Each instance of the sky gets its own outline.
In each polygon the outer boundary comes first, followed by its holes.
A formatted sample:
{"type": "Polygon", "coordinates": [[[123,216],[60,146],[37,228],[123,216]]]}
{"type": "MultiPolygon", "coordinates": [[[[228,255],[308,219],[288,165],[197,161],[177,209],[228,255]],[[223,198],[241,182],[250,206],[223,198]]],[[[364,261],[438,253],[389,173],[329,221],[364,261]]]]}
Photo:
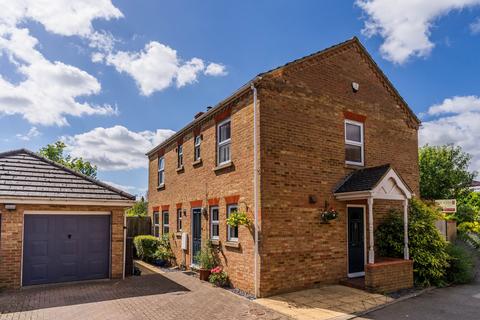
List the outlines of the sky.
{"type": "Polygon", "coordinates": [[[422,121],[420,144],[442,145],[448,143],[459,145],[472,155],[472,170],[480,170],[480,54],[480,0],[341,0],[251,0],[237,1],[211,0],[196,1],[122,0],[0,0],[0,151],[24,148],[36,151],[43,146],[61,139],[67,144],[69,153],[75,157],[82,157],[98,166],[98,178],[133,194],[140,195],[146,193],[148,161],[144,153],[190,122],[196,113],[224,99],[259,73],[357,36],[422,121]]]}

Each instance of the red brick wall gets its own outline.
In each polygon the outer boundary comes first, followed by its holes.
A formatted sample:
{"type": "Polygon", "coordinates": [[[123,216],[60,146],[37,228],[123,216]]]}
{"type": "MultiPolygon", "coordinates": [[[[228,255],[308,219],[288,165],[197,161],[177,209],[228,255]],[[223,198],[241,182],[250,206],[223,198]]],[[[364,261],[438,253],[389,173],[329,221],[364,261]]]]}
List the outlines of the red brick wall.
{"type": "MultiPolygon", "coordinates": [[[[247,227],[239,227],[239,248],[228,246],[227,239],[226,213],[227,205],[226,197],[237,196],[239,209],[246,211],[249,217],[253,220],[253,108],[251,95],[248,94],[241,99],[231,104],[231,156],[233,167],[215,171],[216,163],[216,121],[214,117],[204,122],[196,130],[202,134],[201,155],[202,161],[201,165],[193,165],[194,159],[194,129],[183,136],[184,170],[178,173],[176,169],[177,161],[176,142],[171,143],[164,151],[165,165],[165,189],[157,190],[158,155],[151,156],[149,164],[149,190],[148,197],[149,205],[148,212],[152,215],[155,207],[169,206],[170,219],[170,233],[171,243],[178,264],[183,263],[183,254],[181,248],[181,233],[176,234],[177,228],[176,209],[178,203],[186,213],[182,218],[183,231],[189,234],[189,245],[186,254],[186,267],[191,265],[191,227],[192,201],[201,201],[193,206],[201,206],[208,209],[209,200],[218,201],[220,218],[219,245],[214,246],[222,265],[227,272],[232,283],[236,287],[249,292],[253,292],[253,235],[247,227]]],[[[204,245],[210,236],[209,212],[207,216],[202,215],[202,241],[204,245]]]]}
{"type": "Polygon", "coordinates": [[[122,278],[123,274],[123,249],[123,231],[124,219],[123,221],[124,208],[115,207],[91,206],[73,206],[51,205],[17,205],[16,210],[12,211],[5,210],[3,205],[0,205],[1,216],[0,255],[0,288],[19,288],[21,284],[21,265],[23,240],[23,214],[25,210],[63,211],[111,211],[112,223],[111,270],[111,278],[122,278]]]}
{"type": "Polygon", "coordinates": [[[261,262],[261,294],[266,295],[310,286],[314,284],[335,282],[347,276],[346,204],[334,200],[332,190],[354,167],[345,165],[344,146],[344,127],[345,111],[365,117],[365,166],[370,167],[390,163],[414,191],[418,194],[418,154],[417,129],[415,123],[360,52],[356,45],[352,44],[330,54],[309,59],[301,63],[292,65],[264,77],[259,87],[261,134],[262,199],[261,262]],[[340,214],[338,219],[327,225],[320,223],[320,212],[325,200],[336,207],[340,214]],[[351,85],[352,81],[360,83],[360,90],[354,94],[351,85]],[[315,204],[309,204],[309,195],[315,195],[319,201],[315,204]]]}
{"type": "Polygon", "coordinates": [[[393,260],[367,265],[365,267],[365,286],[367,290],[378,292],[393,292],[402,289],[413,287],[413,260],[393,260]]]}

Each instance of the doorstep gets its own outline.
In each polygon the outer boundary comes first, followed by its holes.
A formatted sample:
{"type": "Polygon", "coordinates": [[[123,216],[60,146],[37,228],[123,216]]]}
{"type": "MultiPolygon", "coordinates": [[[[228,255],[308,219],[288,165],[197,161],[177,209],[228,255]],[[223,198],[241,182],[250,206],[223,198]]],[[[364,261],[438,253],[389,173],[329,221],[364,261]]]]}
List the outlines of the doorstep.
{"type": "Polygon", "coordinates": [[[314,319],[318,320],[335,319],[350,319],[371,309],[376,308],[395,300],[391,298],[380,294],[371,293],[357,289],[340,285],[331,285],[278,295],[267,298],[261,298],[254,301],[273,310],[299,320],[314,319]]]}

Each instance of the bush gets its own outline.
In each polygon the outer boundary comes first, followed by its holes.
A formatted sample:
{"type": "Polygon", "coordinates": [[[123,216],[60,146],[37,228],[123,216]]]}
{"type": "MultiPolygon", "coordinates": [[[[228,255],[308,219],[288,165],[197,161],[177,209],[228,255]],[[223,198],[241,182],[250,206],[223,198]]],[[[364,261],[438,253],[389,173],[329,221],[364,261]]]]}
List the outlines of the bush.
{"type": "MultiPolygon", "coordinates": [[[[438,211],[417,199],[412,199],[410,203],[409,212],[409,245],[410,255],[414,263],[414,269],[415,283],[420,286],[443,285],[448,264],[447,242],[445,241],[436,228],[434,223],[438,218],[438,211]]],[[[379,250],[381,255],[388,257],[403,257],[403,222],[401,213],[392,211],[383,224],[379,226],[376,232],[376,237],[379,250]]]]}
{"type": "Polygon", "coordinates": [[[137,253],[138,257],[142,260],[149,262],[153,261],[155,258],[155,254],[160,245],[160,240],[156,237],[149,235],[142,235],[134,237],[134,243],[137,253]]]}
{"type": "Polygon", "coordinates": [[[211,269],[215,266],[216,262],[216,259],[212,249],[211,244],[209,241],[208,243],[204,245],[202,249],[198,252],[196,256],[196,260],[198,261],[200,268],[205,269],[211,269]]]}
{"type": "Polygon", "coordinates": [[[473,222],[464,222],[458,225],[458,231],[462,233],[473,233],[480,234],[480,223],[477,221],[473,222]]]}
{"type": "Polygon", "coordinates": [[[175,257],[171,249],[170,242],[168,236],[168,234],[164,235],[163,235],[159,242],[159,244],[158,248],[154,254],[153,256],[153,260],[155,260],[155,263],[163,266],[164,265],[169,265],[175,257]]]}
{"type": "Polygon", "coordinates": [[[211,274],[209,277],[209,282],[219,287],[225,287],[228,283],[228,276],[226,272],[220,267],[217,267],[211,270],[211,274]]]}
{"type": "Polygon", "coordinates": [[[449,255],[449,266],[446,273],[446,278],[449,283],[460,284],[470,283],[473,279],[475,274],[474,269],[474,260],[472,255],[464,248],[460,246],[451,244],[447,246],[447,251],[449,255]]]}

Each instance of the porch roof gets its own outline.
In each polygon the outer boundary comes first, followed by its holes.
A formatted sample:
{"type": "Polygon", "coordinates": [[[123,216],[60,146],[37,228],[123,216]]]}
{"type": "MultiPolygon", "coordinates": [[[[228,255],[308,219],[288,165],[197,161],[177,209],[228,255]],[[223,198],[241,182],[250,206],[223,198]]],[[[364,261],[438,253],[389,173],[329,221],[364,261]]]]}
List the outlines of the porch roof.
{"type": "Polygon", "coordinates": [[[372,198],[394,200],[399,200],[410,199],[412,196],[412,191],[396,171],[388,164],[384,165],[357,170],[348,175],[335,190],[334,193],[335,197],[339,200],[354,200],[372,198]]]}

